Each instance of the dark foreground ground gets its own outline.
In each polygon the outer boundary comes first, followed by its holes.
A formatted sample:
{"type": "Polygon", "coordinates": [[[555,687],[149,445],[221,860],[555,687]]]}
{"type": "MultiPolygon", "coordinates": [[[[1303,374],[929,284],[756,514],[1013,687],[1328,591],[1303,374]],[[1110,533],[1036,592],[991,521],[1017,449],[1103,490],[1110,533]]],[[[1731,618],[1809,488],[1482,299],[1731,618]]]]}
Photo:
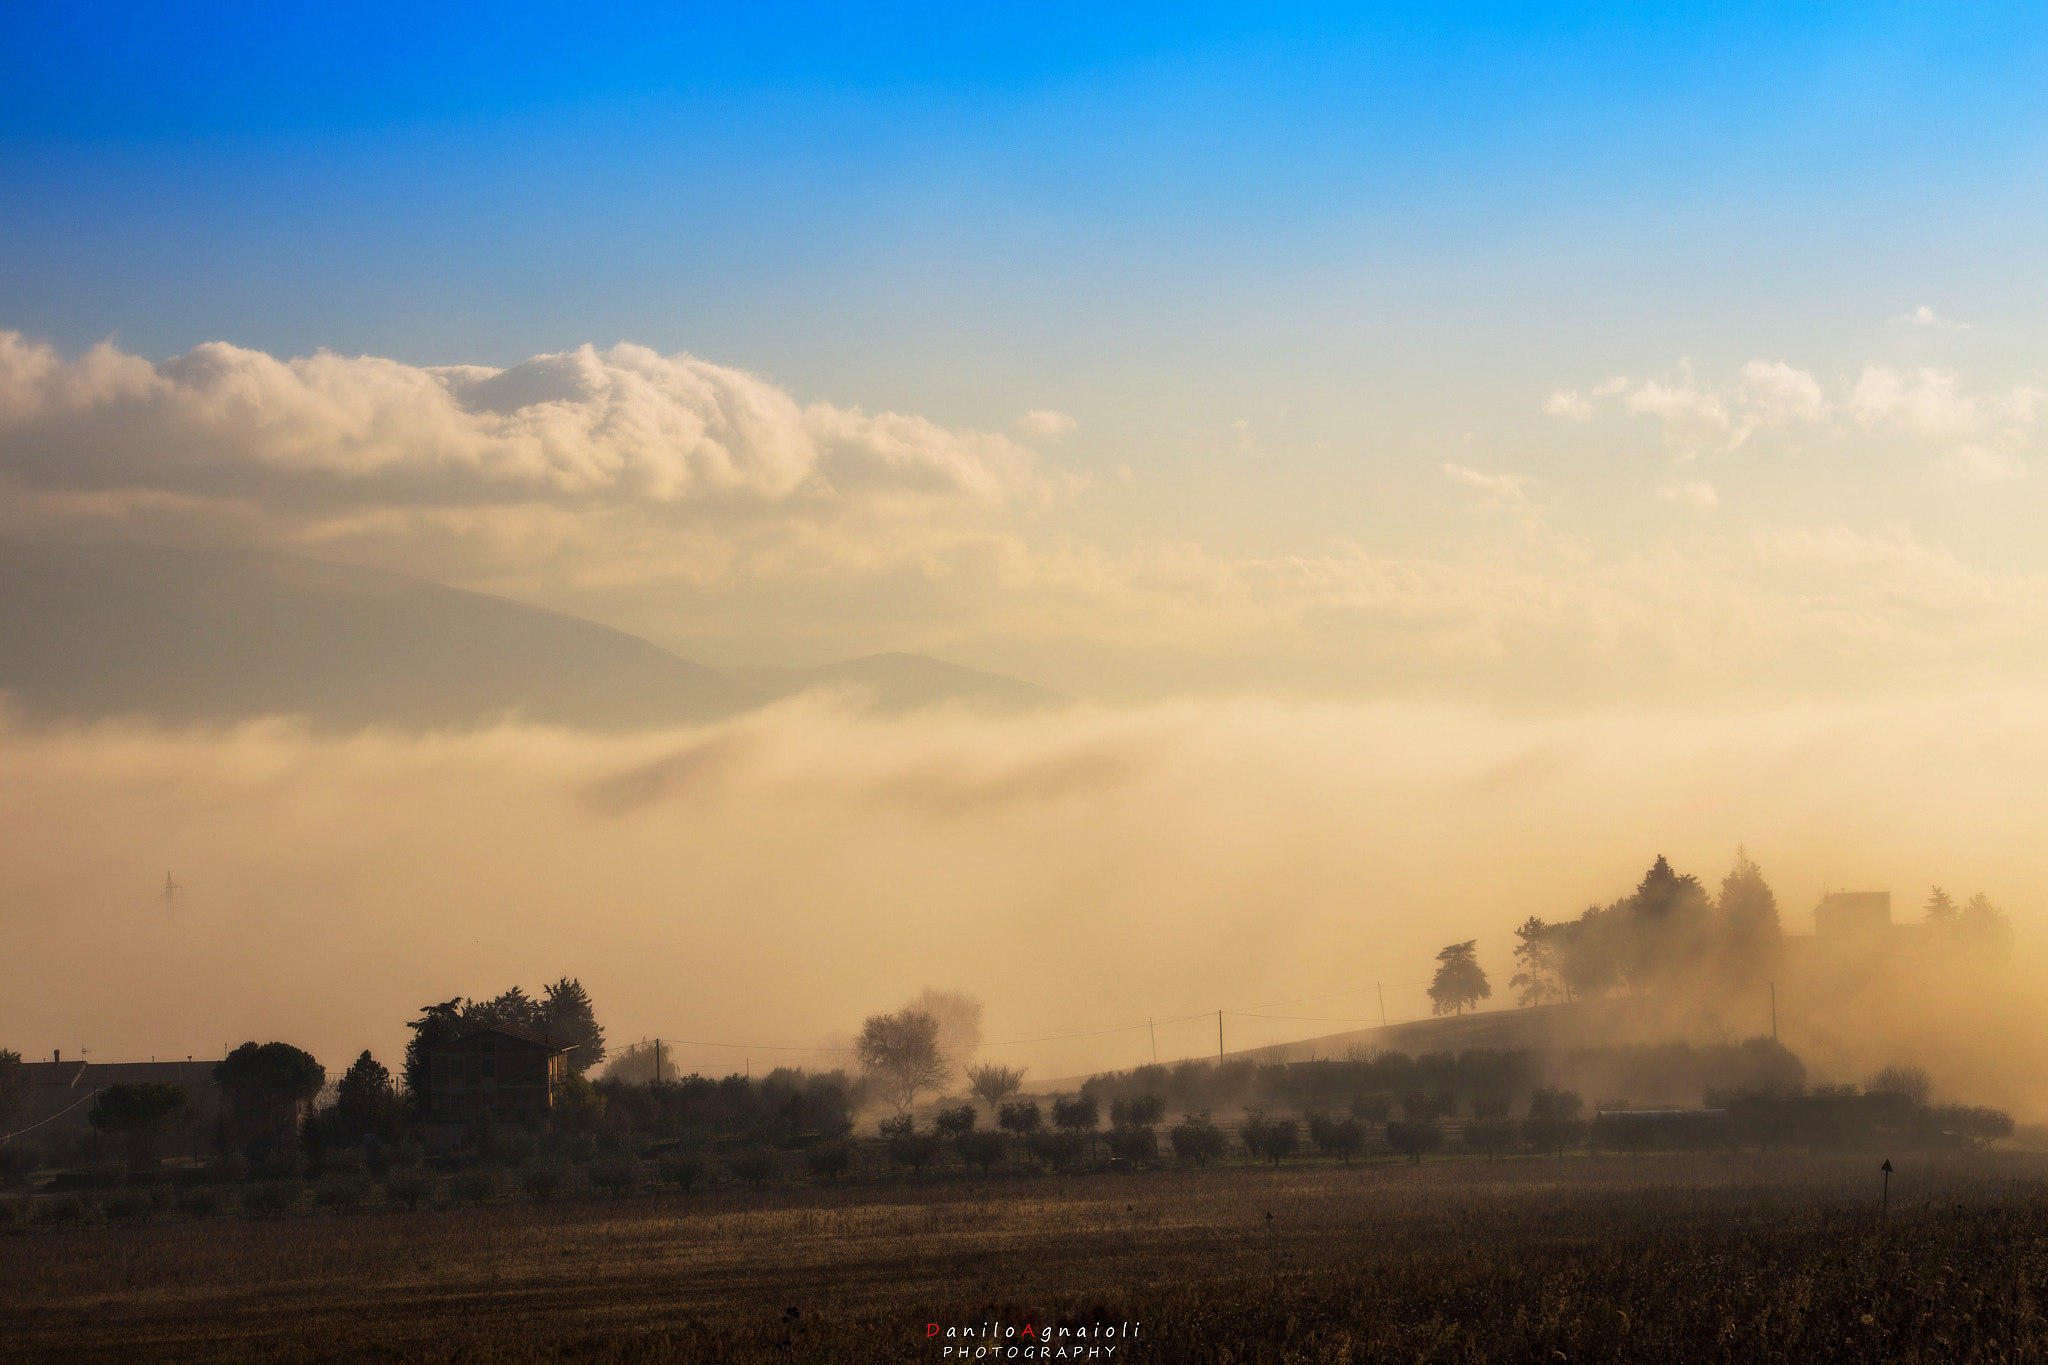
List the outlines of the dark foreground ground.
{"type": "Polygon", "coordinates": [[[1717,1155],[1165,1172],[712,1195],[18,1233],[0,1238],[0,1350],[6,1360],[939,1361],[946,1345],[993,1346],[997,1338],[927,1339],[927,1324],[1033,1326],[1034,1335],[1000,1338],[1007,1348],[1049,1340],[1049,1358],[1151,1361],[2048,1361],[2048,1161],[2035,1155],[1989,1153],[1912,1158],[1892,1180],[1890,1218],[1879,1219],[1877,1158],[1717,1155]],[[1136,1339],[1073,1336],[1075,1328],[1138,1323],[1136,1339]]]}

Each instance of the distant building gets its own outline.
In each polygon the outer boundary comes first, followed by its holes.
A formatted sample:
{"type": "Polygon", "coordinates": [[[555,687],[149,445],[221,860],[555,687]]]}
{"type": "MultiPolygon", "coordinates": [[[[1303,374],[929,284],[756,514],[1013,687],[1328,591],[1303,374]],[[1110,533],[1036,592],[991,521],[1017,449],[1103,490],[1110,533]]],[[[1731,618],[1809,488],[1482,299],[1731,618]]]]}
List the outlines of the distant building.
{"type": "Polygon", "coordinates": [[[112,1085],[158,1082],[185,1086],[190,1096],[190,1109],[162,1149],[170,1155],[189,1147],[193,1156],[209,1149],[213,1126],[220,1112],[220,1087],[214,1078],[215,1061],[186,1060],[157,1062],[91,1063],[81,1060],[65,1061],[55,1053],[51,1060],[24,1063],[36,1085],[29,1111],[16,1126],[22,1141],[33,1143],[93,1132],[88,1119],[96,1094],[112,1085]]]}
{"type": "Polygon", "coordinates": [[[1845,892],[1826,893],[1815,910],[1816,937],[1831,940],[1878,939],[1887,936],[1892,927],[1890,891],[1845,892]]]}
{"type": "Polygon", "coordinates": [[[481,1115],[494,1122],[519,1123],[547,1116],[554,1106],[557,1090],[570,1074],[567,1056],[577,1043],[518,1025],[496,1024],[435,1046],[430,1055],[430,1107],[437,1123],[469,1125],[481,1115]]]}

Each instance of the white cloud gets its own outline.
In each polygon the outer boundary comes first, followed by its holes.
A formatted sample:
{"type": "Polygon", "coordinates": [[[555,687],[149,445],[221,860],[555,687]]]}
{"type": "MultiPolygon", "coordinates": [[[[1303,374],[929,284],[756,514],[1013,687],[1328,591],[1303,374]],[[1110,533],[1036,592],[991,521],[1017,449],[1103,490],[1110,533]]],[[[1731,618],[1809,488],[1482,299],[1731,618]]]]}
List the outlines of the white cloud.
{"type": "Polygon", "coordinates": [[[1526,508],[1531,500],[1531,494],[1538,481],[1532,477],[1507,473],[1488,474],[1465,466],[1447,462],[1441,466],[1443,474],[1454,483],[1480,493],[1488,504],[1513,508],[1526,508]]]}
{"type": "Polygon", "coordinates": [[[1965,445],[1936,462],[1936,467],[1958,482],[1989,483],[2002,482],[2026,477],[2030,471],[2026,462],[2014,454],[1982,445],[1965,445]]]}
{"type": "Polygon", "coordinates": [[[1034,409],[1020,416],[1014,423],[1015,428],[1026,435],[1057,438],[1065,436],[1077,429],[1078,424],[1074,418],[1059,412],[1047,409],[1034,409]]]}
{"type": "Polygon", "coordinates": [[[1812,421],[1825,417],[1830,408],[1814,375],[1784,363],[1753,360],[1743,367],[1738,391],[1746,406],[1753,410],[1757,425],[1775,425],[1791,421],[1812,421]]]}
{"type": "Polygon", "coordinates": [[[1702,510],[1712,510],[1719,506],[1719,497],[1712,485],[1701,480],[1664,485],[1653,493],[1657,499],[1702,510]]]}
{"type": "Polygon", "coordinates": [[[1904,314],[1898,315],[1888,320],[1891,324],[1911,327],[1958,331],[1969,330],[1971,325],[1939,316],[1931,306],[1922,304],[1904,314]]]}
{"type": "Polygon", "coordinates": [[[1727,439],[1731,429],[1727,406],[1718,394],[1692,387],[1689,381],[1683,386],[1667,385],[1657,381],[1646,381],[1627,396],[1626,407],[1630,413],[1653,416],[1661,420],[1667,443],[1688,455],[1727,439]]]}
{"type": "Polygon", "coordinates": [[[787,392],[747,372],[628,344],[538,356],[504,371],[469,366],[420,368],[385,359],[320,354],[285,360],[216,341],[156,366],[104,344],[72,362],[13,333],[0,333],[0,470],[35,489],[134,487],[306,507],[495,505],[531,501],[560,506],[738,501],[841,500],[866,493],[1003,501],[1033,482],[1032,455],[1002,435],[946,430],[920,417],[796,402],[787,392]]]}
{"type": "Polygon", "coordinates": [[[1543,405],[1543,410],[1548,414],[1580,422],[1590,421],[1593,415],[1593,405],[1575,390],[1553,392],[1543,405]]]}

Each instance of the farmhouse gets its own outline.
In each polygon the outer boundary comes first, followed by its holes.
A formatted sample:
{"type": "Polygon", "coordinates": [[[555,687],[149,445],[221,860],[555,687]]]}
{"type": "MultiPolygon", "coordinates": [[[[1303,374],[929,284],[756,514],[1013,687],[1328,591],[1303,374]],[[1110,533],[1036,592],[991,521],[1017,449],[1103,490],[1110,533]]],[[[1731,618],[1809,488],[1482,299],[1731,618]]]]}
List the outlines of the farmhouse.
{"type": "Polygon", "coordinates": [[[515,1024],[495,1024],[437,1045],[430,1054],[430,1108],[439,1123],[467,1125],[481,1117],[491,1122],[518,1123],[546,1117],[554,1104],[557,1089],[570,1074],[567,1057],[575,1042],[515,1024]]]}
{"type": "Polygon", "coordinates": [[[157,1082],[183,1085],[190,1095],[190,1106],[178,1128],[184,1138],[173,1138],[167,1146],[175,1152],[187,1139],[195,1154],[204,1148],[220,1109],[220,1088],[214,1077],[215,1060],[187,1060],[116,1063],[90,1063],[83,1060],[63,1061],[60,1052],[47,1061],[25,1063],[35,1086],[29,1110],[18,1126],[27,1141],[91,1132],[88,1119],[96,1094],[112,1085],[157,1082]]]}

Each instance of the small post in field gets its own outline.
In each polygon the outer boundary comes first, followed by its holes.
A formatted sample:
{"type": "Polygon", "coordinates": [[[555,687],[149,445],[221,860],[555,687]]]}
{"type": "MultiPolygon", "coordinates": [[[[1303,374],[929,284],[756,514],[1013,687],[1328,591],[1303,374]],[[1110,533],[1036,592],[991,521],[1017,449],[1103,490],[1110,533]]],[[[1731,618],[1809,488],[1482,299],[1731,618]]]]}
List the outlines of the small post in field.
{"type": "Polygon", "coordinates": [[[1888,1217],[1888,1193],[1889,1177],[1893,1170],[1892,1164],[1888,1158],[1882,1163],[1883,1183],[1881,1202],[1881,1217],[1888,1217]]]}

